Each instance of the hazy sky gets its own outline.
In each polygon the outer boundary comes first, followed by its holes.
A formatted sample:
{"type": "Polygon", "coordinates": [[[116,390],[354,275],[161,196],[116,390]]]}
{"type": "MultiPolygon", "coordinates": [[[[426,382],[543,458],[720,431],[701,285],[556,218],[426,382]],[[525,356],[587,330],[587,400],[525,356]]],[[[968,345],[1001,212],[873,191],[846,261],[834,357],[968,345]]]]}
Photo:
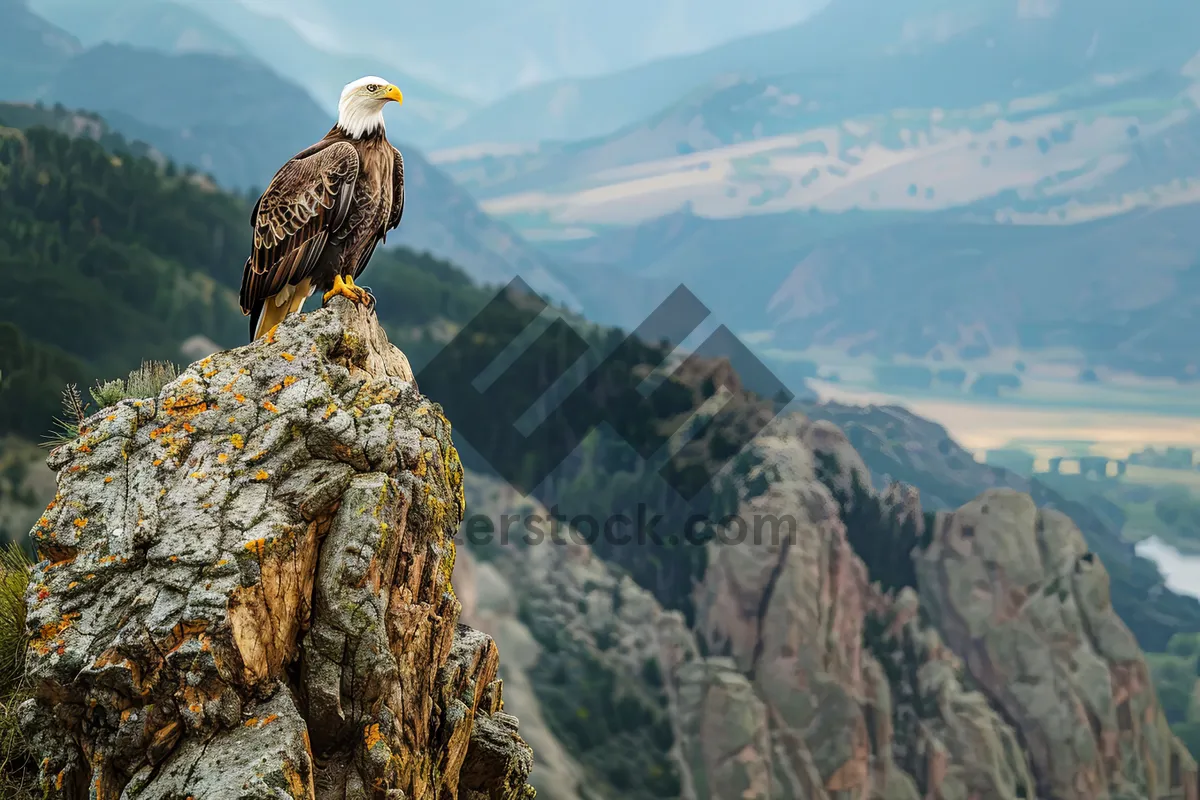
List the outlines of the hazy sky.
{"type": "Polygon", "coordinates": [[[258,12],[284,18],[314,43],[348,52],[368,50],[406,72],[438,82],[449,89],[486,101],[520,86],[563,77],[580,77],[618,70],[664,56],[703,49],[737,37],[799,22],[827,0],[755,0],[743,3],[714,0],[526,0],[439,0],[433,3],[413,0],[238,0],[258,12]]]}

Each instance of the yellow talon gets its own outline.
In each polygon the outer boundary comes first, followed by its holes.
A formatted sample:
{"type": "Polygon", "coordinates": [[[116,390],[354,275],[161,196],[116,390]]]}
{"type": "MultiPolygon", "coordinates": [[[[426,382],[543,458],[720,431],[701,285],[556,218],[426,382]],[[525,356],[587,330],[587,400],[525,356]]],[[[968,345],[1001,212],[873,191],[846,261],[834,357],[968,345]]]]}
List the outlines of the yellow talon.
{"type": "Polygon", "coordinates": [[[349,299],[356,304],[364,304],[363,291],[354,285],[352,279],[345,279],[340,275],[336,275],[334,281],[332,289],[323,295],[323,301],[326,305],[334,296],[343,296],[349,299]]]}
{"type": "Polygon", "coordinates": [[[354,282],[354,275],[348,275],[344,277],[344,282],[352,291],[357,293],[359,297],[358,302],[363,305],[369,305],[373,302],[373,298],[367,290],[357,286],[354,282]]]}

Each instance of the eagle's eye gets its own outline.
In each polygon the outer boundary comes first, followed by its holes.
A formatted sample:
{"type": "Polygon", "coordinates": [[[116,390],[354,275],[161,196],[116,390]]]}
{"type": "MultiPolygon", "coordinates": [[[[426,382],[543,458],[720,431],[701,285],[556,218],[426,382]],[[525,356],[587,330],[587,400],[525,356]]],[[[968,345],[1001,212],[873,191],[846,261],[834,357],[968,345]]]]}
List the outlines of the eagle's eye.
{"type": "Polygon", "coordinates": [[[378,91],[378,85],[374,84],[370,84],[366,87],[369,92],[375,93],[374,92],[378,91]]]}

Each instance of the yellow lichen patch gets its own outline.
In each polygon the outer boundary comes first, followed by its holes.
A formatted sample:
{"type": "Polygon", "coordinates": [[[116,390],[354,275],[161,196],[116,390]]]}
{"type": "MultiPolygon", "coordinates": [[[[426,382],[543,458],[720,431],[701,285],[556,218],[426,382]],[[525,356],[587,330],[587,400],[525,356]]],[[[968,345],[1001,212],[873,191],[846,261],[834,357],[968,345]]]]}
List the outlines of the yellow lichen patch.
{"type": "Polygon", "coordinates": [[[114,480],[113,476],[106,476],[103,483],[107,484],[112,483],[114,480]]]}
{"type": "Polygon", "coordinates": [[[116,414],[111,414],[106,416],[106,421],[110,422],[115,420],[116,418],[116,414]]]}
{"type": "Polygon", "coordinates": [[[278,408],[274,404],[269,401],[264,401],[262,405],[263,408],[273,413],[278,413],[278,408]]]}
{"type": "Polygon", "coordinates": [[[296,382],[297,378],[294,376],[289,375],[284,378],[282,383],[284,387],[290,386],[296,382]]]}
{"type": "Polygon", "coordinates": [[[282,358],[289,362],[293,361],[296,357],[293,355],[285,352],[280,354],[281,358],[282,358]]]}
{"type": "Polygon", "coordinates": [[[269,479],[269,473],[265,470],[260,469],[256,473],[253,480],[260,481],[264,481],[269,479]]]}
{"type": "Polygon", "coordinates": [[[384,741],[380,731],[380,725],[373,723],[365,727],[363,736],[365,748],[368,751],[384,741]]]}
{"type": "Polygon", "coordinates": [[[236,421],[236,417],[232,416],[228,417],[228,422],[231,424],[235,424],[237,420],[236,421]]]}
{"type": "Polygon", "coordinates": [[[235,393],[235,400],[239,403],[245,402],[246,398],[243,394],[239,393],[235,393]]]}
{"type": "Polygon", "coordinates": [[[79,585],[77,581],[71,581],[68,585],[67,589],[72,589],[79,585]]]}
{"type": "Polygon", "coordinates": [[[228,563],[228,559],[222,558],[216,562],[216,566],[222,566],[228,563]]]}
{"type": "Polygon", "coordinates": [[[194,479],[201,480],[208,476],[203,471],[199,471],[191,473],[190,477],[194,479]]]}
{"type": "Polygon", "coordinates": [[[275,336],[277,328],[272,328],[268,333],[265,338],[266,344],[271,344],[275,343],[275,336]]]}
{"type": "Polygon", "coordinates": [[[445,582],[444,585],[446,589],[452,596],[456,596],[454,590],[452,582],[453,571],[456,560],[456,545],[453,540],[447,539],[445,542],[445,554],[440,565],[445,582]]]}
{"type": "Polygon", "coordinates": [[[73,523],[75,527],[80,529],[85,528],[88,523],[88,518],[76,518],[73,523]]]}
{"type": "Polygon", "coordinates": [[[223,464],[227,462],[229,457],[227,453],[220,453],[217,458],[218,462],[223,464]]]}
{"type": "Polygon", "coordinates": [[[324,414],[324,419],[329,419],[338,409],[336,404],[331,403],[327,408],[324,414]]]}
{"type": "Polygon", "coordinates": [[[280,392],[284,386],[281,384],[276,384],[269,389],[268,388],[267,394],[274,394],[280,392]]]}
{"type": "Polygon", "coordinates": [[[190,434],[195,432],[195,428],[189,422],[184,422],[182,426],[185,432],[190,434]]]}
{"type": "Polygon", "coordinates": [[[210,379],[218,374],[219,370],[213,369],[203,373],[203,377],[206,379],[210,379]]]}
{"type": "Polygon", "coordinates": [[[163,463],[163,459],[159,458],[161,459],[156,459],[152,462],[153,466],[161,466],[163,463]]]}
{"type": "Polygon", "coordinates": [[[188,706],[190,712],[198,714],[202,712],[203,708],[200,704],[194,703],[188,706]]]}
{"type": "Polygon", "coordinates": [[[267,546],[267,542],[265,538],[262,538],[250,541],[245,544],[245,549],[254,553],[260,558],[264,555],[267,546]]]}
{"type": "Polygon", "coordinates": [[[233,434],[231,437],[231,442],[234,448],[238,450],[243,449],[244,445],[243,437],[239,434],[233,434]]]}
{"type": "Polygon", "coordinates": [[[185,386],[195,382],[193,378],[189,376],[180,381],[180,386],[185,386]]]}

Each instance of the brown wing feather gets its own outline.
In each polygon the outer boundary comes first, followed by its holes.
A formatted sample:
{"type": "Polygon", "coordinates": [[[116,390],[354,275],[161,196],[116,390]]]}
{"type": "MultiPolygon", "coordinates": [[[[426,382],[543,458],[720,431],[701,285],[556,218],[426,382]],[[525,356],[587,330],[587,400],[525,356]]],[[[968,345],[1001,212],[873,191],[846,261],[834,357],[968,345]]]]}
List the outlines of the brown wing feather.
{"type": "Polygon", "coordinates": [[[324,146],[317,145],[299,154],[280,169],[256,204],[251,221],[254,237],[252,254],[245,264],[240,296],[243,313],[258,315],[264,302],[277,294],[286,286],[296,284],[308,277],[317,263],[330,236],[337,236],[349,216],[359,167],[359,157],[354,145],[344,141],[336,141],[324,146]]]}
{"type": "Polygon", "coordinates": [[[393,178],[394,182],[392,206],[385,232],[396,228],[400,223],[404,208],[405,197],[404,174],[404,162],[403,157],[399,150],[392,146],[394,157],[394,173],[393,178]]]}

